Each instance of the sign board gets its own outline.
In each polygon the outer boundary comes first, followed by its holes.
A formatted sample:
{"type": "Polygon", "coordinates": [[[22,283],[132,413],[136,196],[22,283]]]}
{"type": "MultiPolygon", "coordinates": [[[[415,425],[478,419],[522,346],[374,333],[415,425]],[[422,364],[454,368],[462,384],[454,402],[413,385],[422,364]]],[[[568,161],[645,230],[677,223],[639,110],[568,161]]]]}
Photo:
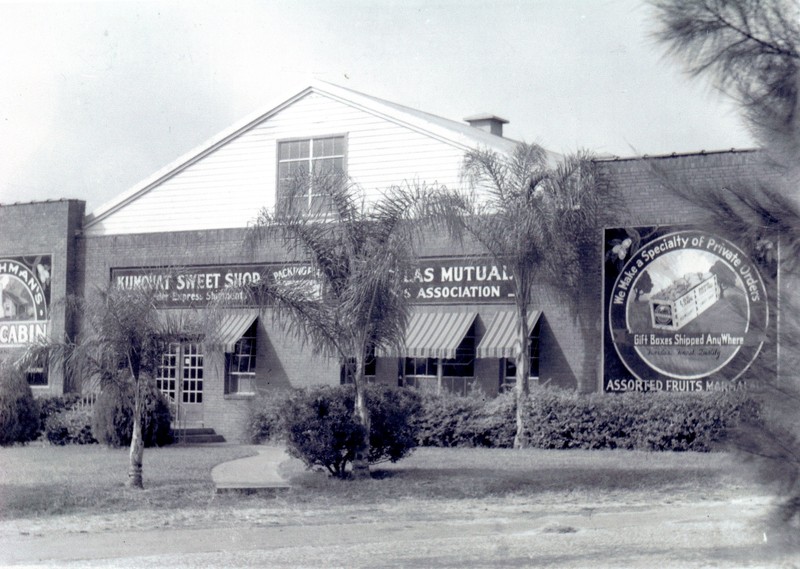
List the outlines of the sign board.
{"type": "Polygon", "coordinates": [[[299,286],[309,287],[309,280],[313,277],[311,266],[302,264],[262,264],[253,264],[196,266],[176,268],[154,267],[117,268],[111,270],[111,283],[123,289],[132,289],[143,286],[150,286],[157,288],[156,299],[158,308],[194,308],[207,306],[212,303],[223,303],[234,306],[244,306],[250,303],[243,289],[248,285],[257,285],[260,281],[290,283],[297,280],[299,286]]]}
{"type": "Polygon", "coordinates": [[[0,348],[9,348],[20,347],[45,340],[48,334],[52,263],[50,254],[38,256],[25,256],[0,258],[0,348]]]}
{"type": "Polygon", "coordinates": [[[641,227],[609,229],[605,231],[604,352],[604,392],[665,390],[669,391],[701,391],[731,389],[743,386],[742,375],[762,352],[771,327],[769,299],[775,293],[773,281],[763,277],[774,271],[752,259],[732,240],[698,229],[641,227]]]}
{"type": "MultiPolygon", "coordinates": [[[[312,268],[308,264],[294,263],[259,263],[251,264],[190,266],[178,268],[160,267],[142,267],[112,268],[111,281],[115,286],[127,289],[150,285],[158,290],[156,298],[159,308],[196,308],[222,301],[229,304],[249,304],[241,287],[262,282],[296,283],[309,289],[310,294],[319,294],[319,284],[315,282],[312,268]]],[[[448,303],[475,304],[496,301],[508,302],[514,299],[512,277],[504,267],[485,261],[472,261],[460,258],[423,260],[405,279],[404,295],[413,303],[448,303]]]]}
{"type": "Polygon", "coordinates": [[[413,303],[445,303],[476,304],[494,301],[509,301],[514,299],[512,277],[503,266],[494,264],[488,261],[477,261],[460,258],[462,259],[450,259],[420,260],[418,267],[405,278],[406,286],[404,294],[413,303]]]}

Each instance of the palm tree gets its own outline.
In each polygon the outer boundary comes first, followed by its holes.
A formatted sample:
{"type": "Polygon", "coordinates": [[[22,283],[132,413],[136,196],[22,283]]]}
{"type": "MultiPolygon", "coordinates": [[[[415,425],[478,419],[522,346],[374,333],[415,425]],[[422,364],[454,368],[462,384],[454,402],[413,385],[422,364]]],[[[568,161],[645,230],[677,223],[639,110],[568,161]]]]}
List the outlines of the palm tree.
{"type": "Polygon", "coordinates": [[[156,309],[156,297],[159,291],[156,287],[144,286],[128,289],[111,285],[105,289],[97,289],[87,298],[70,297],[64,300],[68,310],[80,314],[83,323],[77,339],[51,340],[44,344],[31,347],[23,358],[33,361],[48,358],[52,365],[63,365],[66,373],[79,389],[86,383],[92,386],[102,386],[113,382],[130,384],[134,395],[134,420],[130,451],[128,485],[133,488],[143,489],[143,466],[144,442],[142,434],[143,401],[145,382],[154,379],[165,345],[186,338],[188,334],[199,334],[203,327],[199,320],[184,313],[181,318],[160,318],[156,309]]]}
{"type": "Polygon", "coordinates": [[[251,231],[250,241],[255,247],[271,238],[278,238],[295,260],[311,268],[306,279],[289,283],[261,282],[255,293],[260,304],[270,308],[273,316],[303,343],[308,343],[315,354],[338,358],[355,387],[355,418],[364,428],[365,436],[353,462],[353,474],[356,478],[369,476],[368,456],[370,419],[365,399],[365,362],[373,349],[396,347],[402,342],[409,312],[402,281],[414,262],[414,244],[419,223],[432,218],[432,189],[422,184],[390,188],[376,203],[366,204],[358,187],[341,172],[332,172],[312,174],[297,174],[290,185],[282,190],[276,210],[262,209],[251,231]],[[308,203],[310,193],[316,200],[308,203]]]}
{"type": "Polygon", "coordinates": [[[597,232],[605,212],[611,208],[609,190],[595,187],[591,158],[587,153],[570,156],[551,167],[547,152],[539,145],[520,143],[511,155],[501,155],[492,151],[479,149],[467,152],[464,163],[464,174],[474,189],[471,198],[460,200],[461,208],[451,210],[459,216],[460,225],[454,224],[457,234],[466,234],[479,243],[498,265],[503,265],[513,278],[516,319],[516,378],[515,382],[516,422],[515,449],[525,446],[524,402],[529,395],[530,347],[530,326],[528,317],[534,285],[549,284],[572,300],[576,300],[585,255],[593,250],[597,232]]]}

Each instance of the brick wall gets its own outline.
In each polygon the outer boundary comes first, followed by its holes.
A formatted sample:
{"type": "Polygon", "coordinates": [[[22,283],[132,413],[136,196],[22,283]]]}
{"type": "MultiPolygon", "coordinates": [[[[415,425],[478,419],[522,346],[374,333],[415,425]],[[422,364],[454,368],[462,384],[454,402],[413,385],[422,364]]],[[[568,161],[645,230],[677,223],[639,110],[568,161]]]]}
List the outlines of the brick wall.
{"type": "MultiPolygon", "coordinates": [[[[52,338],[62,340],[65,335],[74,333],[74,323],[67,315],[63,301],[66,296],[77,292],[76,285],[79,268],[76,252],[76,236],[81,226],[86,203],[77,199],[17,204],[0,205],[0,226],[2,233],[0,240],[0,257],[52,255],[52,265],[50,269],[51,287],[49,332],[52,338]]],[[[34,387],[34,393],[38,395],[58,395],[71,388],[65,382],[63,368],[53,363],[49,366],[47,387],[34,387]]]]}

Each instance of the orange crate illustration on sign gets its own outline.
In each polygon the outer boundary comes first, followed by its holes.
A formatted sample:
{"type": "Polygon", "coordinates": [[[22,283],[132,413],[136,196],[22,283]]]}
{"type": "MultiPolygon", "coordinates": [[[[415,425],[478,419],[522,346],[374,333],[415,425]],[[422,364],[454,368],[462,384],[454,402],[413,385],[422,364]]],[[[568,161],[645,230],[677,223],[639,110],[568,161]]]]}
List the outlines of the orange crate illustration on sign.
{"type": "Polygon", "coordinates": [[[650,307],[652,328],[674,331],[678,330],[693,320],[719,300],[721,296],[719,285],[716,274],[709,273],[689,273],[674,281],[667,287],[650,297],[650,307]]]}

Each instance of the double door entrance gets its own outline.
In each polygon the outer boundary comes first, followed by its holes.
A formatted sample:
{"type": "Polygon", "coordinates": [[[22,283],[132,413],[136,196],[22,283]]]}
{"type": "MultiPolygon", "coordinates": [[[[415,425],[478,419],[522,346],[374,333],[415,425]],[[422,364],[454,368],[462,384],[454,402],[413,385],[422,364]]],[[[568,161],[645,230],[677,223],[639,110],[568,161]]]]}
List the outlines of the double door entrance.
{"type": "Polygon", "coordinates": [[[201,343],[192,342],[170,343],[166,351],[162,356],[156,379],[156,385],[169,400],[172,407],[176,427],[181,428],[203,426],[203,395],[204,357],[201,343]]]}

